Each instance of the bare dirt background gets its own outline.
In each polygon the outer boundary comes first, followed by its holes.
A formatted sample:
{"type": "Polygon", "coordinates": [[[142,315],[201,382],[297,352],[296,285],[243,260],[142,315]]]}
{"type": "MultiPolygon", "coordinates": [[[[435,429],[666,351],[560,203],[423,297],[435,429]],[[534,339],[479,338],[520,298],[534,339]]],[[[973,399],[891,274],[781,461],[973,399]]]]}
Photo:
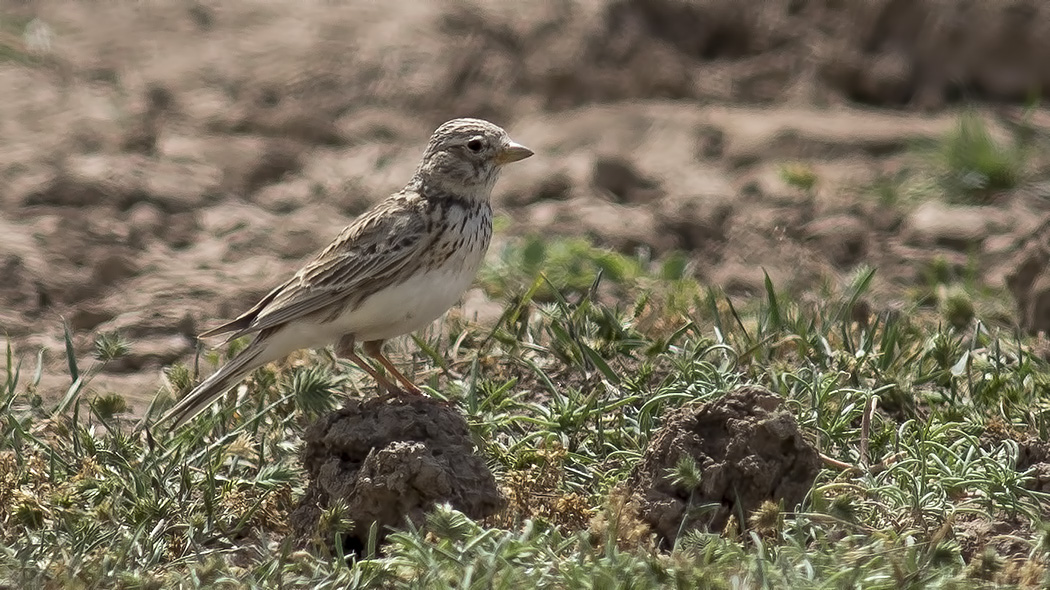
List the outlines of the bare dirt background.
{"type": "MultiPolygon", "coordinates": [[[[614,0],[527,2],[329,1],[119,2],[2,0],[0,15],[0,326],[24,355],[45,347],[50,368],[40,393],[52,397],[63,392],[61,317],[70,322],[83,355],[97,331],[119,330],[134,342],[133,351],[93,384],[141,403],[156,391],[161,366],[192,357],[196,332],[249,306],[372,203],[405,183],[432,128],[455,116],[482,116],[504,126],[538,155],[507,171],[497,190],[497,209],[511,221],[502,238],[538,231],[554,235],[587,235],[622,252],[688,250],[700,279],[736,295],[760,291],[763,268],[783,288],[800,291],[843,281],[862,263],[879,268],[876,307],[890,307],[923,283],[934,259],[958,270],[975,266],[983,283],[1004,293],[1022,246],[1045,242],[1038,226],[1050,210],[1050,193],[1041,162],[1033,161],[1022,185],[977,207],[878,198],[872,187],[915,164],[915,142],[940,139],[957,125],[960,105],[977,103],[997,134],[1005,136],[1027,99],[1050,91],[1050,8],[1038,1],[828,0],[614,0]],[[812,169],[819,181],[811,192],[788,185],[779,170],[797,161],[812,169]]],[[[1050,310],[1016,314],[1014,301],[1003,300],[1003,314],[1033,330],[1050,310]]],[[[1021,291],[1040,282],[1047,255],[1038,249],[1021,291]]],[[[1037,130],[1050,113],[1035,112],[1037,130]]]]}

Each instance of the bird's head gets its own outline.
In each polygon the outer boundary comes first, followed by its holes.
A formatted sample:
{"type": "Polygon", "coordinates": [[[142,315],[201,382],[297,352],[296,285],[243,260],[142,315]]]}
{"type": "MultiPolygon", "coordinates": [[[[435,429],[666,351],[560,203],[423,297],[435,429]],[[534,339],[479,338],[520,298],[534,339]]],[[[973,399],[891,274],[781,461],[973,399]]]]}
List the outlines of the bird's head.
{"type": "Polygon", "coordinates": [[[462,118],[449,121],[440,126],[432,135],[416,173],[416,180],[429,190],[435,190],[473,200],[487,200],[503,165],[530,157],[534,152],[513,141],[501,127],[480,119],[462,118]]]}

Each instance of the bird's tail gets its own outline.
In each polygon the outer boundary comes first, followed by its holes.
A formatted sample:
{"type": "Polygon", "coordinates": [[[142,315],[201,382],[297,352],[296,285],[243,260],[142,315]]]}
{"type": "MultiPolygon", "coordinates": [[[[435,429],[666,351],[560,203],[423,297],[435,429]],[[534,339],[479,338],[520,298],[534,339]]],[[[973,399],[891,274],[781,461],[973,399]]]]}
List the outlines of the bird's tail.
{"type": "Polygon", "coordinates": [[[174,419],[173,428],[178,428],[195,417],[219,397],[257,368],[272,360],[264,354],[266,349],[265,338],[257,338],[225,365],[198,385],[180,400],[156,422],[155,426],[174,419]]]}

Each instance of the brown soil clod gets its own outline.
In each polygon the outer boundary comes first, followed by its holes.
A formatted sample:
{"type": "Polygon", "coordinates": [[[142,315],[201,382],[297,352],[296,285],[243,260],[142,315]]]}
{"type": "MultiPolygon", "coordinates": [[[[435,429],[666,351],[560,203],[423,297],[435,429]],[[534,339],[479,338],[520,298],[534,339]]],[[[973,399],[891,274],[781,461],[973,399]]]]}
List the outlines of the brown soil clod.
{"type": "Polygon", "coordinates": [[[1032,490],[1044,492],[1050,491],[1050,442],[1042,440],[1032,434],[1018,430],[1000,421],[991,421],[986,425],[981,437],[981,446],[986,449],[992,449],[1000,445],[1005,441],[1013,441],[1017,443],[1018,453],[1015,468],[1021,472],[1032,471],[1025,487],[1032,490]]]}
{"type": "Polygon", "coordinates": [[[656,532],[663,544],[673,545],[679,533],[697,529],[721,531],[732,517],[746,519],[766,501],[780,502],[789,509],[800,503],[809,491],[820,469],[818,452],[803,436],[794,418],[782,410],[782,398],[760,387],[743,387],[729,393],[723,398],[702,404],[686,406],[669,414],[663,427],[655,434],[642,459],[628,480],[628,488],[639,503],[641,516],[656,532]],[[700,470],[700,486],[691,492],[683,485],[674,483],[670,473],[683,457],[693,459],[700,470]],[[710,504],[711,510],[699,509],[710,504]]]}
{"type": "Polygon", "coordinates": [[[607,194],[616,202],[621,203],[644,204],[658,199],[661,195],[658,182],[644,176],[627,160],[615,157],[600,157],[594,164],[592,172],[592,183],[607,194]]]}
{"type": "Polygon", "coordinates": [[[1047,218],[1038,228],[1018,243],[1015,255],[1009,264],[1013,269],[1006,277],[1007,285],[1017,303],[1020,326],[1033,335],[1040,332],[1050,333],[1050,232],[1050,218],[1047,218]]]}
{"type": "Polygon", "coordinates": [[[310,478],[309,488],[290,519],[296,534],[305,539],[315,535],[322,512],[341,500],[354,524],[344,537],[344,546],[356,550],[366,548],[372,523],[377,523],[380,543],[392,528],[403,528],[409,521],[417,526],[423,523],[426,511],[437,504],[446,502],[476,520],[495,513],[502,503],[495,481],[483,458],[476,453],[466,422],[458,412],[431,398],[403,396],[381,403],[351,401],[345,407],[322,418],[308,428],[302,462],[310,478]]]}

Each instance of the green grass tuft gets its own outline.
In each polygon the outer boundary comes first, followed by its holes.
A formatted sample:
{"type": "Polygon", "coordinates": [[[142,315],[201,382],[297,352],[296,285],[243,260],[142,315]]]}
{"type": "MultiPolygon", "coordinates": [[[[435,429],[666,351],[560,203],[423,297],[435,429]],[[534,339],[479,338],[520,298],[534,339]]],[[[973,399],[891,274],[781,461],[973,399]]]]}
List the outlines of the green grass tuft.
{"type": "Polygon", "coordinates": [[[1025,173],[1028,155],[1021,145],[1004,143],[994,137],[983,119],[973,114],[967,114],[961,117],[956,128],[941,141],[938,157],[943,170],[947,200],[968,203],[986,203],[991,201],[997,193],[1014,188],[1020,183],[1025,173]]]}

